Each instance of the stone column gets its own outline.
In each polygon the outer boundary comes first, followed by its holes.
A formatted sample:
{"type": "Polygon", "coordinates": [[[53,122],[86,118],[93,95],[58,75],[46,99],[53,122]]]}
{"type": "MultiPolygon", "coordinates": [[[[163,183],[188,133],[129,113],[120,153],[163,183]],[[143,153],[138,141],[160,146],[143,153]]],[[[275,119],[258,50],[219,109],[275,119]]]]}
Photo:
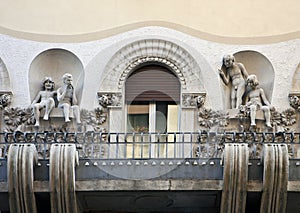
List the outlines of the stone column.
{"type": "Polygon", "coordinates": [[[50,151],[50,188],[51,210],[52,213],[75,213],[79,212],[78,209],[75,190],[75,166],[78,165],[78,155],[75,144],[52,144],[50,151]]]}
{"type": "Polygon", "coordinates": [[[263,191],[261,201],[261,207],[260,212],[284,213],[286,209],[287,197],[287,190],[289,170],[288,149],[286,144],[264,144],[264,163],[263,186],[263,191]]]}
{"type": "Polygon", "coordinates": [[[10,210],[11,213],[37,213],[36,202],[33,187],[33,179],[34,181],[33,168],[36,163],[37,165],[37,153],[36,148],[34,144],[13,144],[15,145],[10,145],[8,153],[8,167],[7,167],[9,200],[10,210]]]}
{"type": "Polygon", "coordinates": [[[224,165],[223,184],[223,188],[221,204],[221,208],[220,213],[238,213],[245,212],[246,202],[247,189],[248,173],[248,167],[249,157],[248,144],[239,144],[233,143],[235,144],[225,144],[224,157],[224,165]]]}

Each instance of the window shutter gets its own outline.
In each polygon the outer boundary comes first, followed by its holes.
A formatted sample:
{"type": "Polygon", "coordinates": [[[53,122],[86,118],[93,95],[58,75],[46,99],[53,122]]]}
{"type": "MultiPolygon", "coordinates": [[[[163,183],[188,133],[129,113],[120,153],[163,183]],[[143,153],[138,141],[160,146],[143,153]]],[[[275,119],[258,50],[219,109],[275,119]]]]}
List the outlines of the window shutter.
{"type": "Polygon", "coordinates": [[[127,102],[138,101],[169,101],[180,102],[180,84],[177,76],[166,68],[158,66],[148,66],[139,69],[134,72],[130,75],[126,81],[125,86],[125,98],[127,102]]]}

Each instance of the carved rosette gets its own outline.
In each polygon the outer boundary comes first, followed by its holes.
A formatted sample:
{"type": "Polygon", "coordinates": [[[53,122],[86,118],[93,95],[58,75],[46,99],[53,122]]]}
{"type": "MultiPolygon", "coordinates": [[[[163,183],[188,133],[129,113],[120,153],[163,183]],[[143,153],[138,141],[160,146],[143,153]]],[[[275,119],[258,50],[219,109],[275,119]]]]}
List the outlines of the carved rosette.
{"type": "Polygon", "coordinates": [[[182,108],[200,108],[204,105],[206,98],[206,93],[182,93],[182,108]]]}

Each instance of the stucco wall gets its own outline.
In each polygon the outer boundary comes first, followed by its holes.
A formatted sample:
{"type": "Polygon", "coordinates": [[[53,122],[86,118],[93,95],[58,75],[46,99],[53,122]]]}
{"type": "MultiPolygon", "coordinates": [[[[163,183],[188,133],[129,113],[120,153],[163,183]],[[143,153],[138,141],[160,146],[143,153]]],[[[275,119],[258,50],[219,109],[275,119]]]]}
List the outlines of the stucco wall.
{"type": "Polygon", "coordinates": [[[242,41],[246,38],[256,38],[255,43],[258,38],[270,42],[270,36],[276,36],[294,38],[299,36],[300,27],[298,23],[300,16],[299,10],[300,6],[299,1],[291,0],[282,1],[262,0],[243,1],[233,0],[224,1],[214,0],[207,1],[191,0],[116,0],[112,1],[108,0],[91,0],[87,2],[79,0],[74,0],[70,1],[64,0],[49,0],[43,1],[29,0],[27,1],[1,1],[0,5],[1,7],[0,20],[1,32],[34,39],[44,39],[53,41],[61,39],[70,42],[72,36],[80,40],[92,40],[100,36],[104,37],[144,26],[162,26],[174,29],[201,37],[216,39],[229,38],[224,40],[227,43],[233,42],[231,37],[238,38],[242,41]],[[267,35],[268,39],[264,39],[267,35]]]}
{"type": "Polygon", "coordinates": [[[101,88],[105,76],[109,74],[109,70],[105,70],[108,63],[117,52],[123,47],[139,40],[148,39],[159,39],[169,41],[175,43],[187,51],[195,61],[201,70],[198,76],[203,79],[203,84],[204,91],[187,91],[190,92],[207,92],[207,107],[211,107],[217,110],[225,108],[224,93],[224,87],[218,75],[218,68],[220,68],[222,63],[222,58],[224,54],[233,54],[238,52],[251,50],[263,55],[272,64],[274,71],[274,86],[271,98],[269,97],[273,105],[279,109],[289,108],[288,95],[292,87],[293,76],[296,70],[300,60],[300,40],[296,39],[284,42],[270,44],[252,45],[239,45],[218,43],[204,40],[171,29],[159,27],[145,27],[102,39],[89,42],[75,43],[54,43],[40,42],[20,39],[4,35],[0,35],[0,57],[7,68],[10,78],[12,91],[14,95],[13,100],[13,105],[25,107],[29,105],[32,100],[30,98],[30,87],[28,79],[30,67],[35,58],[41,53],[47,50],[56,48],[65,49],[75,55],[82,64],[85,74],[85,76],[82,93],[81,107],[91,109],[97,105],[97,93],[101,88]]]}

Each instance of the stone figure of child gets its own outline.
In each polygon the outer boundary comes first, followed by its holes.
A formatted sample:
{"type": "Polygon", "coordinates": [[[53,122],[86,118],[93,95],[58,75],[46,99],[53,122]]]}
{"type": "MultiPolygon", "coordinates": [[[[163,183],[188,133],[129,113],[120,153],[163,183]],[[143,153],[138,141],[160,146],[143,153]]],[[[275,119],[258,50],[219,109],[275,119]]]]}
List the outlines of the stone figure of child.
{"type": "Polygon", "coordinates": [[[48,120],[49,119],[49,115],[52,109],[54,108],[55,104],[54,98],[53,98],[56,93],[54,90],[55,85],[54,82],[51,77],[45,77],[42,83],[43,83],[43,90],[38,93],[31,105],[32,105],[35,121],[36,119],[35,126],[39,126],[40,125],[39,120],[40,114],[40,110],[43,108],[45,108],[45,112],[43,118],[44,120],[48,120]]]}
{"type": "Polygon", "coordinates": [[[77,100],[74,87],[73,84],[73,78],[71,74],[67,73],[65,74],[64,74],[62,78],[63,80],[63,86],[58,89],[57,91],[57,95],[58,103],[59,101],[58,107],[63,109],[64,119],[65,117],[65,122],[70,122],[70,109],[74,110],[73,111],[74,116],[78,125],[79,124],[81,123],[80,116],[80,110],[78,105],[77,104],[77,100]]]}
{"type": "Polygon", "coordinates": [[[237,108],[237,110],[242,103],[242,98],[245,92],[245,84],[246,86],[245,80],[248,76],[248,74],[243,64],[235,62],[235,57],[232,55],[225,55],[223,58],[223,64],[221,69],[219,69],[219,73],[222,80],[223,80],[224,84],[228,85],[231,81],[231,90],[230,94],[231,106],[232,109],[237,108]]]}

